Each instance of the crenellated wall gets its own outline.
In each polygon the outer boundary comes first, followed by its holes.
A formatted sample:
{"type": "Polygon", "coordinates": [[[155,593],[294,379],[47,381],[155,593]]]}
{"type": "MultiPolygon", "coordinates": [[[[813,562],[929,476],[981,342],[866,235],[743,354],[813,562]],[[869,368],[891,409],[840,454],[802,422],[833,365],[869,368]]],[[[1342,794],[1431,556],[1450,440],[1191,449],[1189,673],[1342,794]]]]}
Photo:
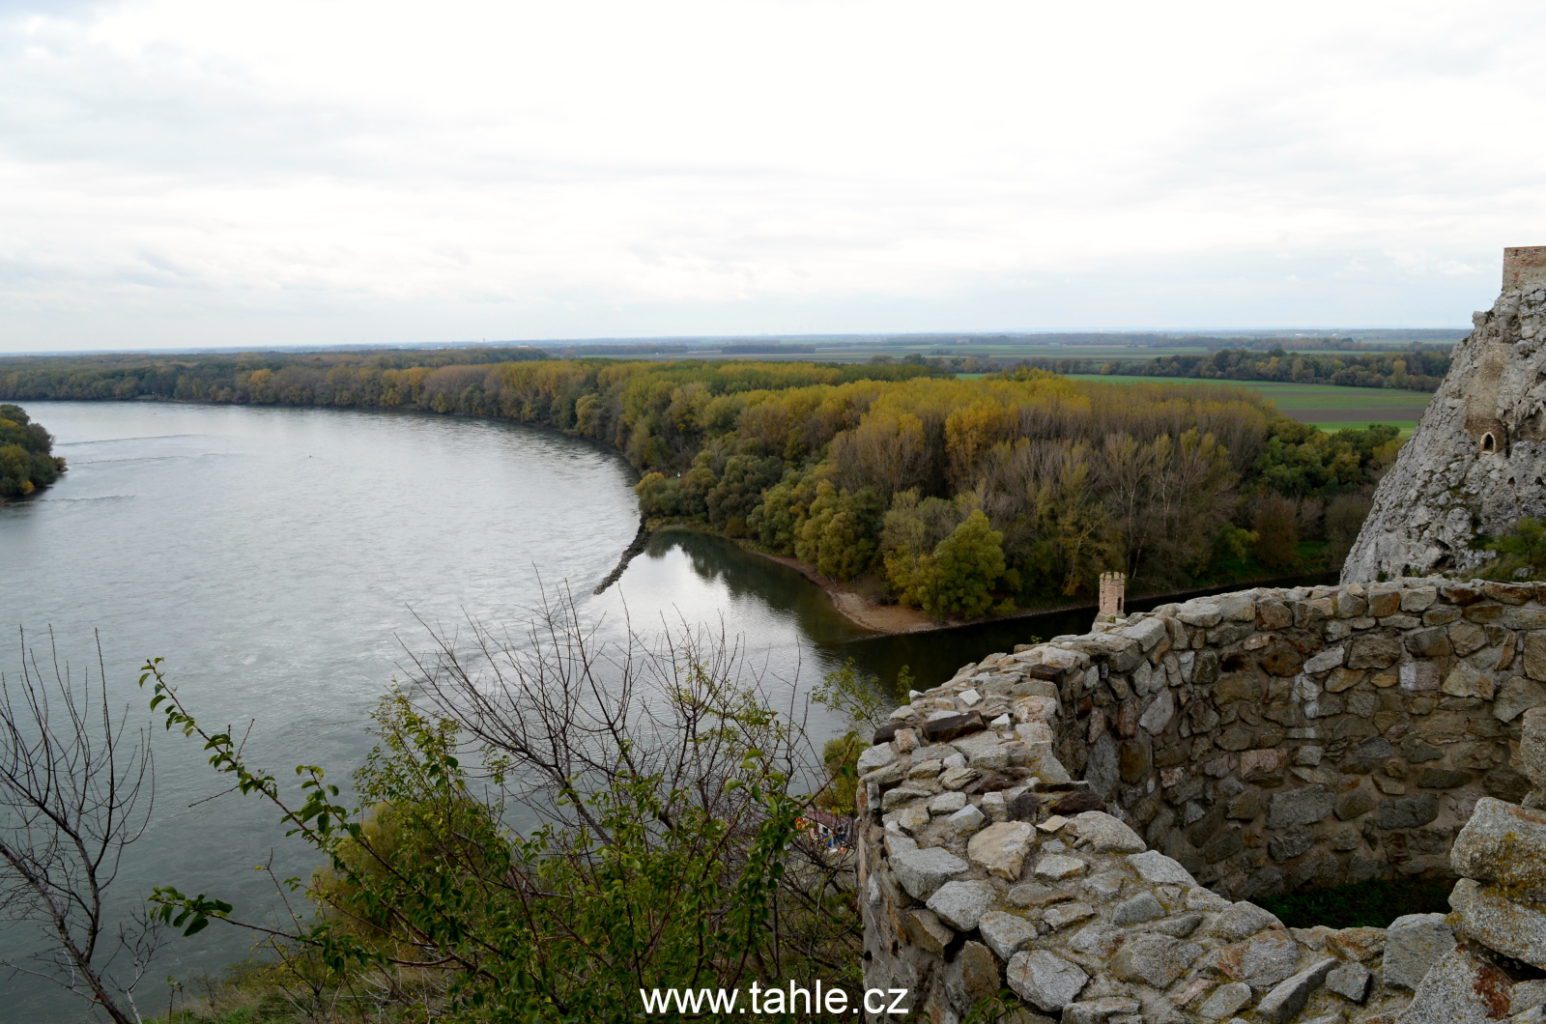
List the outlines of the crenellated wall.
{"type": "MultiPolygon", "coordinates": [[[[1527,976],[1546,969],[1546,935],[1498,960],[1499,914],[1534,914],[1535,879],[1508,887],[1451,848],[1461,827],[1526,797],[1531,788],[1519,752],[1522,720],[1532,716],[1546,744],[1546,699],[1546,587],[1418,579],[1375,585],[1249,591],[1173,605],[966,667],[950,682],[900,707],[860,762],[866,806],[859,833],[868,985],[909,988],[923,1020],[955,1022],[1006,985],[1017,996],[1019,1021],[1421,1021],[1412,993],[1436,962],[1454,975],[1425,999],[1438,1006],[1457,985],[1490,993],[1485,1014],[1430,1019],[1502,1019],[1546,1000],[1546,985],[1527,976]],[[1385,929],[1289,929],[1244,898],[1285,888],[1414,873],[1461,874],[1455,915],[1412,915],[1385,929]],[[1491,937],[1475,952],[1478,930],[1484,906],[1492,916],[1491,937]]],[[[1527,857],[1546,856],[1543,838],[1527,857]]]]}

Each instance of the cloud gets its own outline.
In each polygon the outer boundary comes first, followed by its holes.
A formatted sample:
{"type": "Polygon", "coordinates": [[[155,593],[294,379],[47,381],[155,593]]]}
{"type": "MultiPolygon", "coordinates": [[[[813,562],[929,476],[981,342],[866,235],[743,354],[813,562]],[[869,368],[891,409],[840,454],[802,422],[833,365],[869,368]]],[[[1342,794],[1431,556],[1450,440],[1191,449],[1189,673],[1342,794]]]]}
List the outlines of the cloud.
{"type": "Polygon", "coordinates": [[[1546,38],[1546,11],[1527,3],[1083,5],[774,0],[400,5],[343,0],[234,5],[168,0],[67,4],[0,4],[0,349],[434,340],[461,337],[577,337],[611,334],[1318,324],[1459,324],[1495,290],[1500,246],[1546,238],[1545,137],[1528,127],[1546,94],[1534,60],[1546,38]]]}

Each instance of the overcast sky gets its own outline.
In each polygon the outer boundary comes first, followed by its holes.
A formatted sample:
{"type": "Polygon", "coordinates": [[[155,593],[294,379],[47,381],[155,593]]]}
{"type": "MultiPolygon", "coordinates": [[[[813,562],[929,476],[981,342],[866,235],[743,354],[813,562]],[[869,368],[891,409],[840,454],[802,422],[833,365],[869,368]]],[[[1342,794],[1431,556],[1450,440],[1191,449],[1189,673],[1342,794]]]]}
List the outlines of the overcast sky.
{"type": "Polygon", "coordinates": [[[512,3],[153,0],[104,3],[0,1],[0,351],[212,345],[282,345],[681,334],[1320,325],[1460,326],[1496,295],[1502,246],[1546,242],[1546,3],[1140,3],[1136,4],[875,0],[548,0],[512,3]]]}

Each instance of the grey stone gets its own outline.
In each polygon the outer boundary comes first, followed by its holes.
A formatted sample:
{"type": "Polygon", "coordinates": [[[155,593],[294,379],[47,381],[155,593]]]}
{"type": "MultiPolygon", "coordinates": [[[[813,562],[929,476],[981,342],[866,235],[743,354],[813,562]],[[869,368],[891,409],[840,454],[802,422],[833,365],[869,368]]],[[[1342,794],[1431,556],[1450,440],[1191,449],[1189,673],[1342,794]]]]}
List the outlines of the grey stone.
{"type": "Polygon", "coordinates": [[[1451,867],[1462,877],[1500,884],[1516,895],[1546,903],[1546,812],[1528,809],[1489,797],[1481,797],[1470,818],[1455,838],[1450,854],[1451,867]]]}
{"type": "Polygon", "coordinates": [[[1278,1024],[1283,1024],[1299,1013],[1304,1007],[1313,991],[1320,986],[1337,962],[1334,958],[1323,958],[1279,983],[1257,1004],[1256,1011],[1263,1019],[1278,1024]]]}
{"type": "Polygon", "coordinates": [[[1306,660],[1303,665],[1303,670],[1308,673],[1315,674],[1328,671],[1343,665],[1346,655],[1346,650],[1343,646],[1339,645],[1326,649],[1306,660]]]}
{"type": "Polygon", "coordinates": [[[1387,927],[1383,966],[1385,985],[1411,990],[1416,988],[1431,965],[1454,948],[1456,943],[1455,936],[1441,913],[1407,915],[1398,918],[1387,927]]]}
{"type": "Polygon", "coordinates": [[[1196,931],[1203,921],[1203,914],[1199,912],[1189,912],[1157,921],[1149,926],[1152,931],[1180,938],[1188,937],[1196,931]]]}
{"type": "Polygon", "coordinates": [[[1118,925],[1131,925],[1156,920],[1165,916],[1164,908],[1151,892],[1142,892],[1117,904],[1112,914],[1112,923],[1118,925]]]}
{"type": "Polygon", "coordinates": [[[960,858],[941,848],[931,847],[902,851],[890,859],[891,868],[898,882],[909,895],[918,900],[925,900],[950,878],[968,870],[968,864],[960,858]]]}
{"type": "Polygon", "coordinates": [[[1131,855],[1126,859],[1144,880],[1153,884],[1171,884],[1196,885],[1195,879],[1182,865],[1173,859],[1153,850],[1148,850],[1141,853],[1131,855]]]}
{"type": "Polygon", "coordinates": [[[1407,797],[1383,801],[1378,808],[1375,819],[1378,827],[1384,829],[1413,828],[1425,825],[1434,820],[1438,814],[1438,799],[1432,794],[1424,794],[1413,797],[1407,797]]]}
{"type": "Polygon", "coordinates": [[[993,770],[1006,768],[1009,763],[1009,753],[1007,741],[992,732],[984,731],[965,735],[951,741],[951,746],[965,757],[971,767],[982,770],[993,770]]]}
{"type": "Polygon", "coordinates": [[[1103,996],[1093,999],[1072,1003],[1065,1007],[1060,1018],[1060,1024],[1104,1024],[1109,1021],[1131,1019],[1130,1015],[1136,1014],[1143,1006],[1139,1000],[1124,996],[1103,996]]]}
{"type": "Polygon", "coordinates": [[[982,827],[987,820],[986,816],[974,805],[967,805],[945,818],[945,826],[951,831],[959,835],[969,834],[982,827]]]}
{"type": "Polygon", "coordinates": [[[1039,858],[1033,870],[1035,876],[1055,880],[1060,880],[1083,874],[1089,866],[1083,859],[1062,854],[1048,854],[1039,858]]]}
{"type": "Polygon", "coordinates": [[[884,795],[881,806],[882,811],[890,811],[902,805],[912,801],[926,798],[932,795],[930,791],[920,788],[915,785],[903,785],[887,791],[884,795]]]}
{"type": "Polygon", "coordinates": [[[1385,668],[1395,664],[1400,660],[1402,649],[1401,642],[1394,636],[1375,634],[1368,634],[1356,637],[1349,642],[1346,665],[1355,669],[1385,668]]]}
{"type": "Polygon", "coordinates": [[[1519,748],[1520,769],[1537,790],[1546,789],[1546,707],[1528,709],[1521,715],[1521,737],[1519,748]]]}
{"type": "Polygon", "coordinates": [[[1028,920],[1018,915],[991,909],[981,915],[978,926],[984,942],[1001,958],[1007,961],[1027,942],[1037,935],[1036,929],[1028,920]]]}
{"type": "Polygon", "coordinates": [[[1115,870],[1107,870],[1086,879],[1083,884],[1084,889],[1093,895],[1100,897],[1103,901],[1107,901],[1120,895],[1127,882],[1125,873],[1115,870]]]}
{"type": "MultiPolygon", "coordinates": [[[[1546,911],[1509,897],[1513,894],[1493,886],[1482,886],[1473,880],[1463,878],[1457,882],[1450,896],[1450,904],[1460,919],[1461,930],[1466,937],[1503,955],[1546,969],[1546,911]]],[[[1543,865],[1536,864],[1537,873],[1543,870],[1543,865]]]]}
{"type": "Polygon", "coordinates": [[[1486,1024],[1508,1015],[1511,1002],[1509,977],[1496,967],[1462,948],[1456,948],[1440,956],[1421,980],[1408,1007],[1396,1019],[1398,1024],[1486,1024]]]}
{"type": "Polygon", "coordinates": [[[925,806],[914,804],[886,816],[885,820],[887,824],[895,823],[899,827],[906,831],[915,835],[930,823],[930,814],[925,806]]]}
{"type": "Polygon", "coordinates": [[[1078,845],[1099,852],[1140,852],[1147,846],[1139,835],[1117,818],[1102,811],[1086,811],[1073,817],[1069,826],[1078,838],[1078,845]]]}
{"type": "Polygon", "coordinates": [[[1319,823],[1332,813],[1334,802],[1333,794],[1324,786],[1312,786],[1275,793],[1269,805],[1267,823],[1269,828],[1279,828],[1297,825],[1307,825],[1319,823]]]}
{"type": "Polygon", "coordinates": [[[1181,604],[1177,609],[1176,616],[1185,624],[1196,627],[1209,628],[1218,625],[1222,618],[1218,603],[1210,598],[1196,598],[1181,604]]]}
{"type": "Polygon", "coordinates": [[[992,906],[996,896],[996,890],[992,883],[984,881],[951,881],[943,884],[928,899],[927,906],[943,921],[959,931],[970,931],[976,928],[983,913],[992,906]]]}
{"type": "Polygon", "coordinates": [[[1250,902],[1241,901],[1233,903],[1219,913],[1208,928],[1208,933],[1230,941],[1243,939],[1269,928],[1282,928],[1281,920],[1266,910],[1250,902]]]}
{"type": "Polygon", "coordinates": [[[883,744],[872,746],[863,751],[858,758],[857,767],[858,772],[861,776],[890,764],[895,761],[898,755],[889,742],[883,744]]]}
{"type": "Polygon", "coordinates": [[[1174,715],[1175,703],[1170,688],[1164,688],[1153,700],[1140,717],[1139,724],[1145,731],[1156,735],[1164,731],[1174,715]]]}
{"type": "Polygon", "coordinates": [[[1238,982],[1231,982],[1218,986],[1198,1008],[1199,1015],[1206,1021],[1216,1021],[1231,1017],[1247,1005],[1252,1000],[1252,989],[1248,985],[1238,982]]]}
{"type": "Polygon", "coordinates": [[[915,946],[933,955],[943,955],[944,951],[955,938],[955,933],[940,921],[936,914],[926,909],[908,911],[905,927],[908,938],[915,946]]]}
{"type": "Polygon", "coordinates": [[[1259,990],[1274,986],[1295,972],[1302,948],[1286,931],[1269,930],[1260,933],[1254,937],[1220,950],[1215,954],[1214,963],[1219,973],[1234,980],[1241,981],[1259,990]]]}
{"type": "Polygon", "coordinates": [[[962,810],[966,804],[966,797],[964,793],[958,792],[944,792],[931,799],[928,806],[929,811],[933,814],[947,815],[962,810]]]}
{"type": "Polygon", "coordinates": [[[1368,998],[1373,976],[1368,969],[1357,963],[1342,963],[1330,971],[1325,982],[1327,989],[1347,999],[1361,1004],[1368,998]]]}
{"type": "Polygon", "coordinates": [[[1094,916],[1096,911],[1089,904],[1081,902],[1059,904],[1048,909],[1043,915],[1043,919],[1054,931],[1063,929],[1069,925],[1094,916]]]}
{"type": "Polygon", "coordinates": [[[1007,970],[1007,981],[1013,991],[1037,1008],[1045,1012],[1058,1013],[1075,1000],[1089,981],[1089,976],[1075,964],[1046,950],[1016,953],[1009,962],[1007,970]]]}
{"type": "Polygon", "coordinates": [[[1162,934],[1140,933],[1127,935],[1111,960],[1111,973],[1120,980],[1142,983],[1163,989],[1174,983],[1203,952],[1202,946],[1162,934]]]}
{"type": "Polygon", "coordinates": [[[1026,856],[1036,844],[1036,831],[1033,825],[1019,821],[1008,821],[991,824],[972,837],[968,844],[968,858],[989,873],[1010,881],[1018,881],[1026,856]]]}
{"type": "Polygon", "coordinates": [[[1546,706],[1546,685],[1533,681],[1521,676],[1511,676],[1498,689],[1493,702],[1492,709],[1494,716],[1499,720],[1506,723],[1511,721],[1530,708],[1546,706]]]}

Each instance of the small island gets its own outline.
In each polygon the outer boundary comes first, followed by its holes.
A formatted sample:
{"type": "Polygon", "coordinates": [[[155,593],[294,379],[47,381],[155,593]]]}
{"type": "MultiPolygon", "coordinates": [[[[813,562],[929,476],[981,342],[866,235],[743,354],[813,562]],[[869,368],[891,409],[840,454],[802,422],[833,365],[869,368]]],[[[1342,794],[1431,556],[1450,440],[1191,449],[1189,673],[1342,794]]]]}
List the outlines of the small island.
{"type": "Polygon", "coordinates": [[[66,468],[65,459],[52,454],[53,438],[41,424],[35,423],[21,407],[13,404],[0,404],[0,504],[12,498],[28,496],[56,481],[66,468]]]}

